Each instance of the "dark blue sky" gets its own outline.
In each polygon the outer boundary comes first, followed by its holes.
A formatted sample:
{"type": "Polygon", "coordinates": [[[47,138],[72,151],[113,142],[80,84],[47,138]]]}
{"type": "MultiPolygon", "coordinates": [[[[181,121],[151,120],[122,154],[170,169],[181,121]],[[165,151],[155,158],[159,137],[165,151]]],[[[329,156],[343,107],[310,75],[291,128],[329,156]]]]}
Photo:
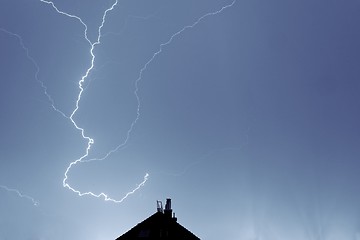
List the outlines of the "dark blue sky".
{"type": "MultiPolygon", "coordinates": [[[[83,84],[84,90],[73,120],[95,143],[85,159],[101,158],[126,141],[125,146],[112,154],[105,160],[78,164],[69,169],[67,183],[81,192],[105,193],[117,201],[140,184],[147,172],[150,176],[144,186],[119,204],[89,196],[80,197],[63,186],[64,174],[70,163],[82,157],[86,152],[87,142],[68,117],[74,111],[79,91],[78,83],[91,65],[90,45],[84,37],[84,26],[76,19],[60,14],[50,5],[38,0],[1,0],[0,5],[0,99],[0,240],[114,239],[156,211],[156,201],[171,197],[178,221],[202,239],[277,240],[285,239],[300,240],[360,240],[359,176],[360,164],[360,46],[360,2],[354,0],[248,1],[207,0],[172,2],[162,0],[148,1],[121,1],[108,14],[102,32],[101,44],[94,48],[94,66],[83,84]],[[134,92],[137,79],[140,115],[127,140],[127,134],[137,116],[138,103],[134,92]],[[52,109],[52,99],[55,107],[67,117],[52,109]],[[217,14],[205,14],[218,12],[225,6],[230,6],[217,14]],[[40,203],[36,207],[32,199],[40,203]]],[[[115,1],[53,1],[59,10],[79,17],[88,26],[88,39],[95,43],[104,12],[115,1]]]]}

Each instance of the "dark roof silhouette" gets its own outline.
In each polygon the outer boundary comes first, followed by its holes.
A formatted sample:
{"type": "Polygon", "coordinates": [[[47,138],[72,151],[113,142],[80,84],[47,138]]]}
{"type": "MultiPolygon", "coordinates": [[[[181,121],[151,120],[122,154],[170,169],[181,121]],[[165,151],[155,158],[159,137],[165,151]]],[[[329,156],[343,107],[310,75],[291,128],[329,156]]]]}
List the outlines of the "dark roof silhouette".
{"type": "Polygon", "coordinates": [[[158,201],[158,205],[157,212],[137,225],[121,236],[115,240],[135,240],[139,239],[146,240],[156,240],[160,239],[167,240],[200,240],[200,239],[184,227],[179,224],[175,215],[172,215],[171,203],[171,199],[167,199],[164,211],[162,208],[162,203],[158,201]]]}

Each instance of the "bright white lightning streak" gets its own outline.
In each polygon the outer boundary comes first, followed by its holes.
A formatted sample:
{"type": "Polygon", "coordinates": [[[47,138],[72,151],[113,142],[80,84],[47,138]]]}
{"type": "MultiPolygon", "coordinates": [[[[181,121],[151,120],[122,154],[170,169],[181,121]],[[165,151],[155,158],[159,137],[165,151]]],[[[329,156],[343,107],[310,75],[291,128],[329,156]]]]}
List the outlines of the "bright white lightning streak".
{"type": "MultiPolygon", "coordinates": [[[[81,192],[77,190],[72,187],[67,183],[68,177],[68,173],[73,166],[80,162],[89,155],[89,151],[94,143],[94,139],[90,137],[85,135],[85,129],[78,126],[76,122],[73,118],[79,108],[79,103],[81,99],[84,89],[83,84],[90,73],[94,67],[95,57],[94,50],[96,46],[100,44],[101,36],[101,31],[106,21],[106,17],[108,13],[113,10],[118,3],[118,0],[115,1],[109,8],[105,10],[103,15],[101,24],[98,29],[98,34],[97,39],[94,43],[88,38],[87,33],[88,28],[84,21],[79,17],[75,15],[64,12],[58,9],[52,1],[40,0],[42,3],[50,4],[56,11],[58,13],[65,16],[76,19],[84,26],[84,37],[90,45],[91,62],[90,66],[80,80],[79,79],[78,85],[80,90],[76,102],[75,107],[69,118],[76,129],[80,131],[83,139],[87,140],[87,147],[84,155],[69,164],[64,174],[63,185],[66,189],[67,188],[80,196],[88,195],[99,198],[99,197],[103,197],[105,201],[111,201],[115,203],[120,203],[126,199],[130,195],[134,193],[144,185],[148,179],[149,174],[147,173],[145,174],[144,179],[138,186],[131,191],[127,193],[124,197],[119,200],[111,199],[106,193],[95,194],[91,192],[81,192]]],[[[122,145],[126,144],[129,138],[128,136],[125,141],[122,145]]],[[[126,135],[129,136],[130,132],[126,135]]]]}
{"type": "Polygon", "coordinates": [[[25,52],[26,56],[31,62],[34,66],[36,70],[35,74],[35,78],[38,83],[39,83],[43,90],[54,111],[55,111],[62,115],[63,117],[68,118],[62,111],[57,108],[56,107],[54,101],[47,91],[47,87],[44,84],[39,78],[40,69],[39,66],[35,60],[30,54],[29,49],[26,47],[22,38],[20,35],[9,31],[3,28],[0,28],[0,31],[17,38],[19,42],[20,45],[25,52]]]}
{"type": "Polygon", "coordinates": [[[65,187],[81,196],[89,195],[98,198],[103,197],[105,201],[110,201],[116,203],[120,203],[125,200],[128,196],[132,194],[143,186],[144,186],[148,179],[149,175],[148,173],[145,174],[144,179],[136,188],[129,192],[120,200],[116,200],[109,197],[106,193],[95,194],[91,192],[81,192],[73,188],[67,183],[69,171],[72,167],[80,162],[85,162],[105,160],[110,155],[126,145],[135,126],[140,117],[141,102],[138,94],[139,88],[139,83],[141,80],[144,72],[154,59],[162,52],[164,47],[168,45],[179,35],[188,29],[196,26],[204,19],[210,16],[216,15],[233,6],[237,2],[235,0],[230,4],[224,6],[218,11],[207,13],[196,20],[193,24],[185,26],[180,30],[172,35],[166,43],[160,43],[159,50],[152,55],[152,56],[144,65],[140,70],[138,78],[135,81],[135,88],[134,92],[137,102],[137,108],[136,115],[127,132],[125,140],[115,148],[109,151],[104,157],[85,160],[86,157],[88,157],[91,147],[94,143],[94,139],[85,135],[85,129],[78,126],[78,125],[73,118],[79,108],[79,103],[81,99],[83,91],[84,91],[83,84],[94,67],[95,57],[94,53],[95,46],[101,44],[101,31],[106,21],[107,13],[113,10],[118,3],[118,0],[115,1],[109,8],[104,11],[101,24],[98,29],[98,34],[96,42],[91,42],[88,37],[87,34],[88,27],[81,18],[75,15],[64,12],[58,9],[52,1],[40,0],[42,2],[51,5],[56,11],[58,13],[65,16],[76,19],[84,26],[84,37],[90,45],[91,62],[90,66],[86,71],[86,72],[78,82],[80,90],[76,102],[75,107],[69,118],[76,129],[81,132],[83,139],[87,140],[87,147],[84,155],[69,164],[64,174],[63,185],[65,187]]]}
{"type": "Polygon", "coordinates": [[[138,94],[139,88],[139,83],[142,79],[143,73],[156,57],[158,55],[163,51],[163,47],[164,47],[170,44],[173,40],[175,38],[179,35],[186,30],[194,27],[200,23],[201,21],[207,17],[211,16],[216,15],[222,12],[226,9],[232,7],[236,2],[236,0],[233,1],[233,2],[227,5],[223,6],[220,10],[213,12],[208,13],[204,15],[197,19],[193,24],[185,26],[180,30],[172,35],[169,39],[169,40],[165,42],[160,44],[159,49],[159,50],[155,52],[152,56],[144,65],[141,69],[138,77],[135,81],[135,89],[134,94],[136,98],[137,102],[137,108],[136,117],[132,123],[127,133],[125,141],[121,144],[107,153],[104,157],[100,158],[96,158],[85,160],[80,161],[82,162],[88,162],[95,161],[104,160],[113,153],[125,146],[130,137],[130,135],[132,131],[140,117],[140,113],[141,103],[140,98],[138,94]]]}
{"type": "MultiPolygon", "coordinates": [[[[20,35],[7,30],[3,28],[0,28],[0,31],[5,33],[13,37],[17,38],[18,41],[21,47],[24,51],[28,60],[33,64],[36,70],[35,73],[35,78],[38,83],[39,83],[43,90],[50,103],[53,110],[61,114],[63,117],[68,118],[64,113],[55,107],[55,105],[54,101],[47,91],[47,87],[44,84],[39,78],[40,69],[39,66],[35,60],[30,54],[29,50],[24,43],[23,39],[20,35]]],[[[24,198],[29,200],[36,206],[40,205],[39,204],[33,197],[23,194],[17,189],[10,188],[4,185],[0,185],[0,189],[1,188],[9,192],[11,192],[16,193],[19,197],[24,198]]]]}
{"type": "Polygon", "coordinates": [[[20,190],[10,188],[6,186],[2,185],[0,185],[0,189],[1,188],[9,192],[11,192],[16,193],[19,197],[24,198],[31,201],[34,205],[34,206],[38,206],[39,204],[39,202],[34,199],[34,198],[24,194],[19,191],[20,190]]]}

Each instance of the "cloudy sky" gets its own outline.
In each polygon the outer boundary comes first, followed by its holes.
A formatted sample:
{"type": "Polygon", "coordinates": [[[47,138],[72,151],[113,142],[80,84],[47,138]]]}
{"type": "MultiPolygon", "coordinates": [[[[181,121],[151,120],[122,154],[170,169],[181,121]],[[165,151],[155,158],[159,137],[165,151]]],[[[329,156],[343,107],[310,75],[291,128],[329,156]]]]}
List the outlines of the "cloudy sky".
{"type": "Polygon", "coordinates": [[[43,0],[0,0],[0,240],[114,239],[156,211],[156,201],[170,197],[179,222],[202,239],[277,240],[360,240],[360,234],[360,66],[360,4],[358,0],[253,1],[203,0],[163,1],[134,0],[116,1],[55,0],[52,5],[43,0]],[[140,188],[119,203],[87,195],[81,197],[69,188],[82,193],[105,194],[117,202],[133,190],[140,188]],[[107,12],[99,44],[96,44],[104,12],[113,5],[113,9],[107,12]],[[94,140],[87,155],[89,138],[94,140]],[[68,187],[62,186],[66,174],[68,187]],[[102,159],[109,154],[103,161],[85,161],[93,159],[102,159]],[[83,92],[78,88],[83,78],[83,92]],[[73,161],[84,160],[70,166],[73,161]]]}

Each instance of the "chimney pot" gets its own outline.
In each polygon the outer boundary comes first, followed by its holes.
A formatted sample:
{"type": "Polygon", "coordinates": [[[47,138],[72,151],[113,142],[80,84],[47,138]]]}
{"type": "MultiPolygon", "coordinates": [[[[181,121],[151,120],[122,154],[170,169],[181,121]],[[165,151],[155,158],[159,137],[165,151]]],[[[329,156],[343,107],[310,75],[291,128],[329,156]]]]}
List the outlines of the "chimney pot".
{"type": "Polygon", "coordinates": [[[165,209],[164,214],[168,216],[170,219],[172,216],[171,201],[171,199],[169,198],[167,199],[166,200],[165,209]]]}
{"type": "Polygon", "coordinates": [[[171,199],[169,198],[167,198],[166,201],[165,209],[167,210],[171,210],[171,199]]]}

